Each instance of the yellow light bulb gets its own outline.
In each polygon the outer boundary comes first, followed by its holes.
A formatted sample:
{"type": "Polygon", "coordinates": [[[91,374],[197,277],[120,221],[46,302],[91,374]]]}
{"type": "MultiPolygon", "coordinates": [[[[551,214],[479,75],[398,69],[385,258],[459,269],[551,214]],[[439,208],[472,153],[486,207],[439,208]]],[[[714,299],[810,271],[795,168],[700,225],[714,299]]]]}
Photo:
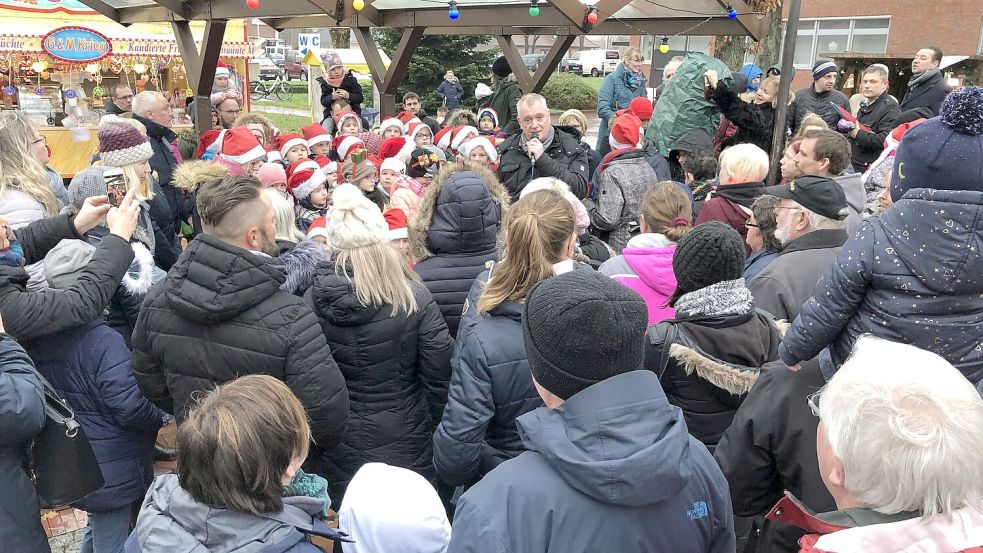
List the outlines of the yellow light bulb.
{"type": "Polygon", "coordinates": [[[365,8],[365,4],[364,0],[353,0],[352,6],[356,11],[360,11],[365,8]]]}
{"type": "Polygon", "coordinates": [[[668,44],[661,44],[659,47],[659,51],[663,54],[667,54],[669,52],[670,48],[668,44]]]}

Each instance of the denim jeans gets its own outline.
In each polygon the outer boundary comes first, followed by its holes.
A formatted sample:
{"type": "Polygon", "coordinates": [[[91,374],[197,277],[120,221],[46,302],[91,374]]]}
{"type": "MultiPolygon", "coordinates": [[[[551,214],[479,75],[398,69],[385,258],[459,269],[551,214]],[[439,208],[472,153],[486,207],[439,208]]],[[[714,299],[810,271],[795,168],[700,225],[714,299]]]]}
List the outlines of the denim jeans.
{"type": "Polygon", "coordinates": [[[112,511],[104,512],[88,512],[88,523],[85,529],[81,546],[80,553],[123,553],[124,545],[129,533],[129,527],[131,509],[129,505],[112,511]]]}

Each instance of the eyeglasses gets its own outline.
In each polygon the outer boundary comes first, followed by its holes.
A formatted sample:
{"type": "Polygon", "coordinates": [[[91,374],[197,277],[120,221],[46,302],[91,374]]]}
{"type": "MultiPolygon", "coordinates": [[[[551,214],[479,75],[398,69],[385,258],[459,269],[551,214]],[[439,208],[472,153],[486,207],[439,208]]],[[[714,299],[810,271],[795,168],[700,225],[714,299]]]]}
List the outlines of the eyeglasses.
{"type": "Polygon", "coordinates": [[[32,146],[39,143],[46,143],[46,138],[45,136],[41,136],[41,137],[31,142],[31,144],[32,146]]]}
{"type": "Polygon", "coordinates": [[[119,96],[115,98],[118,100],[129,100],[133,98],[133,94],[125,96],[119,96]]]}
{"type": "Polygon", "coordinates": [[[745,225],[746,227],[751,228],[760,228],[760,225],[756,224],[757,223],[746,222],[745,225]]]}
{"type": "Polygon", "coordinates": [[[242,110],[222,110],[222,113],[228,114],[232,114],[236,115],[240,114],[242,110]]]}
{"type": "Polygon", "coordinates": [[[817,392],[812,394],[807,397],[807,402],[812,413],[812,414],[818,418],[821,418],[820,409],[819,411],[818,403],[821,392],[817,392]]]}
{"type": "Polygon", "coordinates": [[[777,211],[782,209],[795,210],[802,210],[801,206],[777,206],[773,209],[777,212],[777,211]]]}

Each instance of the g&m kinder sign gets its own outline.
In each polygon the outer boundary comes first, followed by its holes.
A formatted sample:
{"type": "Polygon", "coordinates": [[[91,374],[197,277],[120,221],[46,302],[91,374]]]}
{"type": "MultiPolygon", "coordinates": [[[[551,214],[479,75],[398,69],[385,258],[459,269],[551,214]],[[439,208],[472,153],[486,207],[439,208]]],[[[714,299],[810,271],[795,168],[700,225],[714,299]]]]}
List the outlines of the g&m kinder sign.
{"type": "Polygon", "coordinates": [[[52,57],[63,61],[79,63],[86,63],[100,60],[111,54],[112,48],[110,40],[103,35],[93,30],[81,27],[63,27],[54,30],[43,37],[41,43],[42,50],[52,57]]]}

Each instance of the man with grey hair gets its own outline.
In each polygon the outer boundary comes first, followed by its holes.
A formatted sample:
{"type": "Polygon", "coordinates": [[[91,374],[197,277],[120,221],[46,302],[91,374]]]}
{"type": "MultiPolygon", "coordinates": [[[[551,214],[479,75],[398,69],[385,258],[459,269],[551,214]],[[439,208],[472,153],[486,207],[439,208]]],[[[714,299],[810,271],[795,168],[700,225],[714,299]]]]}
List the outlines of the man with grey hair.
{"type": "Polygon", "coordinates": [[[861,92],[864,99],[856,115],[857,121],[848,133],[852,151],[851,158],[854,170],[858,173],[864,173],[868,167],[883,151],[885,138],[897,125],[897,119],[901,114],[901,110],[896,100],[887,93],[889,83],[887,67],[881,64],[875,64],[866,68],[863,74],[861,92]]]}
{"type": "Polygon", "coordinates": [[[192,204],[187,194],[172,185],[172,178],[179,162],[176,158],[172,145],[178,136],[170,129],[171,122],[170,107],[162,93],[155,91],[143,91],[133,98],[133,119],[143,124],[154,154],[149,161],[152,171],[156,175],[159,189],[155,186],[155,197],[150,203],[151,216],[161,232],[170,242],[164,245],[158,244],[156,249],[168,248],[171,255],[167,256],[155,251],[155,259],[160,267],[166,271],[181,252],[178,236],[182,221],[190,219],[192,204]],[[158,192],[163,201],[157,198],[158,192]]]}
{"type": "Polygon", "coordinates": [[[577,198],[584,198],[588,190],[588,155],[584,146],[577,137],[553,126],[545,97],[532,93],[523,95],[518,102],[518,120],[521,132],[509,136],[499,147],[500,156],[498,176],[507,189],[513,201],[517,200],[522,189],[532,180],[539,177],[553,177],[566,183],[577,198]]]}
{"type": "Polygon", "coordinates": [[[791,322],[798,314],[803,304],[811,297],[820,278],[825,272],[846,240],[845,220],[848,212],[846,197],[841,186],[829,178],[807,175],[795,179],[787,185],[779,185],[766,188],[765,193],[779,198],[779,204],[775,209],[777,226],[774,236],[785,246],[780,255],[748,283],[757,307],[766,310],[776,318],[791,322]]]}
{"type": "Polygon", "coordinates": [[[279,289],[285,278],[282,267],[272,256],[277,255],[275,216],[273,206],[256,177],[227,177],[203,183],[195,196],[203,230],[188,246],[166,278],[148,293],[134,329],[132,369],[143,395],[182,423],[197,394],[247,374],[265,374],[283,380],[304,406],[312,422],[313,438],[319,447],[329,448],[340,442],[350,407],[345,383],[314,314],[302,299],[279,289]]]}
{"type": "Polygon", "coordinates": [[[969,381],[949,363],[935,354],[911,346],[864,335],[857,341],[852,354],[822,390],[807,398],[814,415],[819,418],[816,445],[819,472],[836,505],[836,511],[814,514],[788,494],[773,507],[767,519],[794,523],[810,533],[800,543],[803,551],[936,551],[940,552],[977,551],[983,544],[983,464],[978,456],[983,449],[983,401],[969,381]]]}

